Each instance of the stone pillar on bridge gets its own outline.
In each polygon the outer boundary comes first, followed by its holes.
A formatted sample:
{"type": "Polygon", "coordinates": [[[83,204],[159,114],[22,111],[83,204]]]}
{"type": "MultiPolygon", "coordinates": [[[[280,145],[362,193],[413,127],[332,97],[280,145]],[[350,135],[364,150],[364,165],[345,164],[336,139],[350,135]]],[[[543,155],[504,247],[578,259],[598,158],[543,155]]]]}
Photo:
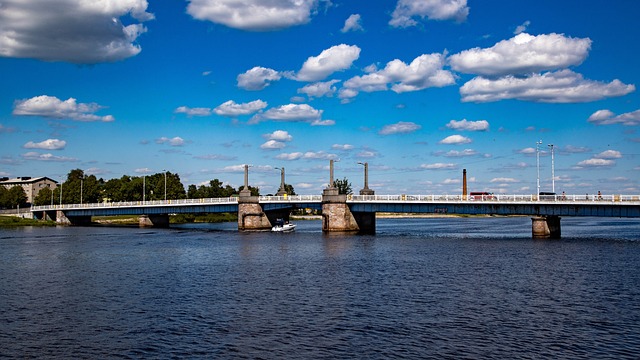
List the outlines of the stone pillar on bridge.
{"type": "Polygon", "coordinates": [[[333,160],[330,161],[330,182],[328,187],[323,190],[322,201],[322,228],[323,232],[340,232],[363,233],[371,234],[375,233],[375,212],[368,213],[360,212],[355,213],[351,211],[347,203],[347,195],[339,194],[339,190],[334,186],[333,165],[333,160]]]}
{"type": "Polygon", "coordinates": [[[168,214],[150,214],[146,215],[139,215],[139,227],[159,227],[168,228],[170,223],[168,214]]]}
{"type": "Polygon", "coordinates": [[[57,210],[55,216],[57,224],[62,225],[89,225],[91,222],[91,216],[67,216],[62,210],[57,210]]]}
{"type": "MultiPolygon", "coordinates": [[[[239,195],[238,200],[238,229],[241,231],[264,231],[272,229],[272,219],[263,210],[259,202],[259,196],[252,196],[248,186],[248,165],[245,165],[244,182],[244,186],[239,195]]],[[[284,220],[288,221],[288,211],[284,217],[283,215],[284,220]]]]}
{"type": "Polygon", "coordinates": [[[532,222],[532,238],[546,238],[559,239],[561,236],[561,231],[560,216],[539,216],[531,218],[532,222]]]}

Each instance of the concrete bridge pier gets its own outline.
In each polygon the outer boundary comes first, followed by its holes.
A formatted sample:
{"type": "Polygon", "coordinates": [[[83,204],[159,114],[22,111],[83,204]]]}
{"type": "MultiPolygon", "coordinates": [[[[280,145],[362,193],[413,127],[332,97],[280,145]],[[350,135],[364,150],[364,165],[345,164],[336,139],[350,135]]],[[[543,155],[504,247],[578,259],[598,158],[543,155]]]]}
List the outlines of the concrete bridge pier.
{"type": "Polygon", "coordinates": [[[259,203],[257,196],[253,196],[240,194],[238,201],[238,229],[241,231],[261,231],[270,230],[272,226],[271,222],[259,203]]]}
{"type": "Polygon", "coordinates": [[[170,223],[168,214],[155,214],[151,215],[140,215],[139,220],[139,227],[155,227],[168,228],[170,223]]]}
{"type": "Polygon", "coordinates": [[[532,238],[546,238],[557,239],[561,238],[561,231],[560,216],[538,216],[532,218],[532,238]]]}
{"type": "Polygon", "coordinates": [[[68,216],[61,210],[56,211],[55,219],[56,223],[60,225],[89,225],[91,222],[91,215],[85,216],[68,216]]]}
{"type": "Polygon", "coordinates": [[[322,204],[322,228],[323,232],[346,232],[362,234],[375,234],[375,228],[376,220],[374,212],[352,212],[346,202],[347,196],[337,194],[338,190],[334,188],[329,188],[324,190],[322,204]]]}

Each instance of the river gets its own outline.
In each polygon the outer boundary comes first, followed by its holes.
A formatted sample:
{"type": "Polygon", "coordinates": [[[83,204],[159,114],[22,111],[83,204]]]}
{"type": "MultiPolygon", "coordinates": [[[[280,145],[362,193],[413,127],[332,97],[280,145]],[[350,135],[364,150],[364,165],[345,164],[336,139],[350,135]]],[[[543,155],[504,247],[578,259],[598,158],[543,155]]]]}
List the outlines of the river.
{"type": "Polygon", "coordinates": [[[295,233],[238,233],[235,224],[189,224],[166,229],[143,229],[131,227],[71,227],[0,229],[0,358],[133,358],[344,359],[488,359],[636,359],[640,357],[640,223],[639,219],[563,218],[561,240],[532,240],[530,218],[378,219],[376,236],[323,235],[319,221],[300,221],[295,233]]]}

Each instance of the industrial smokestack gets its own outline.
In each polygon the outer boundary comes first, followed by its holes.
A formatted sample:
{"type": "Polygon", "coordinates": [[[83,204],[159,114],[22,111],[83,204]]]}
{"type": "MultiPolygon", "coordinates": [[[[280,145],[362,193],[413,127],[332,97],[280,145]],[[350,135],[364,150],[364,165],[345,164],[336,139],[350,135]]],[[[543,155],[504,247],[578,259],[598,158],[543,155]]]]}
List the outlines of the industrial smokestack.
{"type": "Polygon", "coordinates": [[[462,190],[463,200],[466,200],[467,198],[467,178],[466,169],[463,169],[463,179],[462,190]]]}

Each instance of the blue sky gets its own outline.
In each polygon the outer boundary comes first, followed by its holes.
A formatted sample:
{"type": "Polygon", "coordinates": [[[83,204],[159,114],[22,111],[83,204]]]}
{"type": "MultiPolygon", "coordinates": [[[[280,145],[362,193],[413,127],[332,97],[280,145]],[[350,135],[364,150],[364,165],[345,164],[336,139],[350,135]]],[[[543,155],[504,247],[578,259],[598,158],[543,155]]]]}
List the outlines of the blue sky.
{"type": "Polygon", "coordinates": [[[72,168],[107,179],[169,171],[180,174],[185,187],[218,178],[237,188],[243,181],[242,164],[250,164],[250,184],[261,187],[261,194],[276,193],[280,178],[279,166],[286,168],[286,180],[300,194],[319,194],[329,181],[328,160],[336,159],[336,178],[348,177],[356,193],[363,185],[363,167],[357,162],[369,162],[369,186],[379,194],[460,194],[462,169],[467,169],[470,190],[510,194],[536,193],[536,142],[540,141],[540,190],[552,190],[551,143],[554,147],[555,191],[571,194],[597,193],[640,194],[640,99],[636,88],[639,83],[640,6],[633,0],[600,1],[400,0],[389,1],[251,0],[204,0],[176,1],[115,0],[94,2],[76,0],[0,1],[0,176],[47,176],[61,181],[72,168]]]}

